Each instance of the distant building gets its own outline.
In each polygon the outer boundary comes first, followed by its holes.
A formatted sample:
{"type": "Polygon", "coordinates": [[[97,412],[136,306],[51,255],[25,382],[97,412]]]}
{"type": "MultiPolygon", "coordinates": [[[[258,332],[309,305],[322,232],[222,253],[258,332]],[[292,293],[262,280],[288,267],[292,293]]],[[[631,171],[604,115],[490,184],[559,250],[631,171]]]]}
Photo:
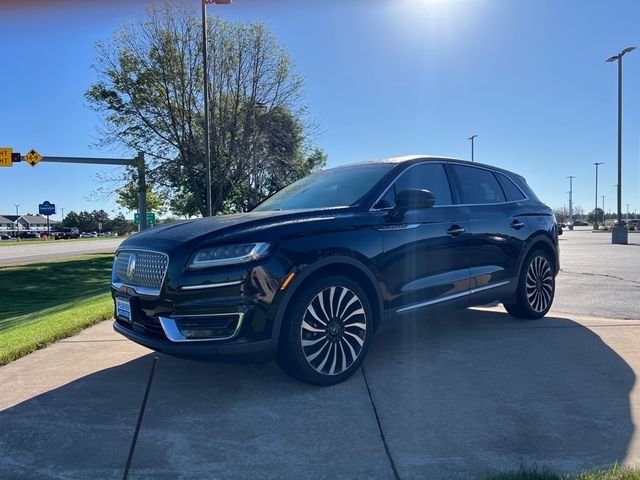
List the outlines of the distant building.
{"type": "MultiPolygon", "coordinates": [[[[45,216],[28,214],[16,216],[16,215],[0,215],[0,233],[14,236],[20,232],[25,231],[32,231],[42,233],[47,231],[47,220],[45,216]]],[[[62,223],[58,221],[50,220],[50,228],[52,231],[62,223]]]]}

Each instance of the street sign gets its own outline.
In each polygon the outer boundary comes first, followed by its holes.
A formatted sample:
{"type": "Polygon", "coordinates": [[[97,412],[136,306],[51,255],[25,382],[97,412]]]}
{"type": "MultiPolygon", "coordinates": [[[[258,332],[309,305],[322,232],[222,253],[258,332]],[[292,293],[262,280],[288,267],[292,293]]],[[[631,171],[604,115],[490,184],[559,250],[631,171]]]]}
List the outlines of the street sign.
{"type": "MultiPolygon", "coordinates": [[[[153,212],[148,212],[146,216],[147,222],[147,224],[152,225],[156,224],[156,214],[153,212]]],[[[139,213],[134,213],[134,223],[137,225],[141,224],[140,223],[140,218],[139,213]]]]}
{"type": "Polygon", "coordinates": [[[41,204],[39,204],[39,214],[47,216],[51,215],[55,215],[56,210],[55,209],[55,204],[53,204],[48,201],[45,201],[41,204]]]}
{"type": "Polygon", "coordinates": [[[13,157],[12,153],[13,153],[11,148],[0,148],[0,167],[11,167],[13,164],[13,157]]]}
{"type": "Polygon", "coordinates": [[[43,157],[36,151],[32,148],[24,157],[25,161],[31,165],[33,167],[42,160],[43,157]]]}

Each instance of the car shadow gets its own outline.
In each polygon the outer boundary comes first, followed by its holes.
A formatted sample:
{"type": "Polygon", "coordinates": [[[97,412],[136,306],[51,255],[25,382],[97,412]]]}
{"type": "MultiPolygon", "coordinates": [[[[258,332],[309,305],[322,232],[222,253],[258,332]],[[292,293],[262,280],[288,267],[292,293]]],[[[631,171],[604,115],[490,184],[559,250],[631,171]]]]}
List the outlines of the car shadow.
{"type": "MultiPolygon", "coordinates": [[[[302,384],[285,376],[274,364],[214,364],[160,356],[131,470],[130,479],[295,478],[394,478],[369,398],[370,389],[388,446],[400,478],[471,478],[486,472],[535,465],[568,471],[624,460],[634,431],[628,399],[636,377],[625,361],[593,332],[566,318],[552,317],[533,322],[517,322],[502,312],[471,310],[428,318],[410,319],[376,336],[364,367],[368,386],[360,372],[338,386],[322,388],[302,384]]],[[[0,411],[0,479],[52,479],[121,478],[153,355],[149,354],[123,364],[102,370],[0,411]]],[[[86,355],[100,355],[89,346],[86,355]]]]}
{"type": "Polygon", "coordinates": [[[631,367],[593,331],[567,318],[551,316],[535,321],[519,321],[500,311],[470,309],[462,312],[430,318],[413,318],[375,338],[365,370],[390,450],[402,478],[472,478],[476,475],[530,466],[570,472],[621,462],[625,459],[634,431],[629,396],[636,380],[631,367]]]}
{"type": "MultiPolygon", "coordinates": [[[[273,362],[254,365],[189,361],[160,355],[130,473],[130,479],[154,479],[357,478],[389,479],[393,478],[363,378],[359,373],[340,385],[324,388],[304,384],[287,377],[273,362]]],[[[0,412],[0,479],[121,479],[154,354],[148,354],[118,366],[102,370],[30,399],[0,412]]]]}

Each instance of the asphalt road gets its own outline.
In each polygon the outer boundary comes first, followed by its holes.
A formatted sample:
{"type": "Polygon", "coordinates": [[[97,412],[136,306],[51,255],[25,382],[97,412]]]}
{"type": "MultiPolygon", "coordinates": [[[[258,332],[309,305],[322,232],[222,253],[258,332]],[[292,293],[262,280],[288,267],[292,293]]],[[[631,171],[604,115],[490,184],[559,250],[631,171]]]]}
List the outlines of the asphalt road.
{"type": "Polygon", "coordinates": [[[81,255],[100,253],[110,253],[114,252],[123,239],[118,237],[117,239],[104,239],[84,241],[52,241],[45,243],[38,243],[30,244],[26,242],[22,245],[0,246],[0,266],[15,265],[21,265],[55,259],[69,258],[81,255]]]}
{"type": "MultiPolygon", "coordinates": [[[[640,372],[640,306],[637,300],[640,286],[640,234],[630,235],[631,246],[610,245],[610,235],[583,231],[566,232],[561,241],[562,266],[553,311],[543,320],[529,322],[514,320],[499,307],[407,319],[389,331],[377,334],[363,369],[345,383],[329,388],[313,387],[291,380],[272,363],[258,365],[206,364],[158,355],[160,359],[132,466],[131,479],[326,478],[418,479],[473,478],[484,473],[534,466],[568,472],[613,464],[640,465],[640,438],[634,428],[640,417],[640,391],[635,388],[636,371],[640,372]]],[[[153,354],[115,334],[107,321],[1,368],[0,370],[0,479],[48,479],[121,478],[153,354]]]]}

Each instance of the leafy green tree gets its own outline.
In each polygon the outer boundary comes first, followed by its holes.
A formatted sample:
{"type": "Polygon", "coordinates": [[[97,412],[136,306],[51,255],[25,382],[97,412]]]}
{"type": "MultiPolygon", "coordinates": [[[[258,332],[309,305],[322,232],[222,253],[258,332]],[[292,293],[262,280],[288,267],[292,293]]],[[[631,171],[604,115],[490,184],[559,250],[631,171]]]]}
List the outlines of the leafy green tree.
{"type": "Polygon", "coordinates": [[[105,231],[110,231],[122,235],[126,233],[134,230],[133,226],[129,224],[129,223],[126,219],[122,213],[120,213],[113,218],[115,219],[110,220],[108,224],[108,229],[105,229],[105,231]]]}
{"type": "Polygon", "coordinates": [[[79,228],[79,214],[74,211],[70,211],[64,218],[62,222],[62,226],[66,228],[79,228]]]}
{"type": "MultiPolygon", "coordinates": [[[[144,151],[149,164],[149,184],[164,194],[172,210],[181,215],[206,214],[204,123],[201,29],[199,15],[192,2],[151,3],[145,17],[115,33],[110,43],[97,44],[96,68],[98,79],[85,94],[89,104],[104,116],[104,127],[100,132],[102,143],[126,148],[133,157],[136,151],[144,151]]],[[[268,195],[324,164],[326,155],[312,146],[309,138],[313,128],[306,120],[305,109],[301,102],[303,81],[295,72],[289,55],[273,34],[263,23],[234,24],[216,19],[208,23],[209,35],[210,140],[212,161],[211,187],[214,212],[243,210],[249,208],[268,195]]],[[[127,180],[132,180],[133,172],[127,170],[127,180]]]]}
{"type": "MultiPolygon", "coordinates": [[[[121,188],[116,191],[117,195],[116,204],[131,211],[138,211],[139,203],[139,195],[137,185],[133,183],[128,183],[125,187],[121,188]]],[[[147,210],[150,212],[155,212],[159,215],[166,213],[166,198],[163,193],[152,189],[151,185],[147,185],[146,199],[147,203],[147,210]]]]}

